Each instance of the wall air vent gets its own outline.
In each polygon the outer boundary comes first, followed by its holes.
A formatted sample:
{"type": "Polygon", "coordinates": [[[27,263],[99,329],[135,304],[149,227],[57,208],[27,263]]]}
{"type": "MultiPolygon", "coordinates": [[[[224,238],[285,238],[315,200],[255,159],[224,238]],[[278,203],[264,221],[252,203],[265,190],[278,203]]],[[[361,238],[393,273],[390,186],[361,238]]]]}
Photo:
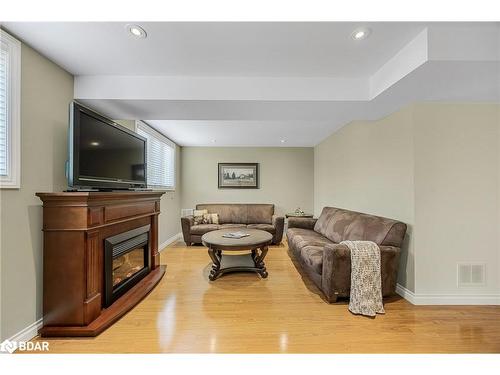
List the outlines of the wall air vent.
{"type": "Polygon", "coordinates": [[[485,284],[485,263],[457,263],[457,275],[458,287],[481,286],[485,284]]]}

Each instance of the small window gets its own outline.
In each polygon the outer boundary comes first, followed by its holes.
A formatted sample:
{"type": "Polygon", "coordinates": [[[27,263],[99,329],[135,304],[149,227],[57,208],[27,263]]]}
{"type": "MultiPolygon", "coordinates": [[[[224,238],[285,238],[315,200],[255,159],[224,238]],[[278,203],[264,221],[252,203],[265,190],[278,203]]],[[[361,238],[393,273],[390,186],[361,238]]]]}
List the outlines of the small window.
{"type": "Polygon", "coordinates": [[[149,187],[160,189],[175,190],[175,161],[176,145],[170,140],[143,122],[137,120],[136,125],[136,132],[147,139],[147,183],[149,187]]]}
{"type": "Polygon", "coordinates": [[[0,32],[0,188],[20,188],[20,167],[21,163],[20,158],[20,63],[21,47],[20,42],[1,29],[0,32]]]}

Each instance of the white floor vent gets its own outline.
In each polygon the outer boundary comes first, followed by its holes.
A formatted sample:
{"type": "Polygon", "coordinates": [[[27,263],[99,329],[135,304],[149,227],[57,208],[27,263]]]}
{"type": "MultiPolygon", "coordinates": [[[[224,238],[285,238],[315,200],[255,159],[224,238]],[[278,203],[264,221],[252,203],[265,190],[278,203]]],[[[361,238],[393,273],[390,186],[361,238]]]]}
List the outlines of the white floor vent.
{"type": "Polygon", "coordinates": [[[457,263],[457,273],[458,285],[459,287],[476,286],[480,286],[485,284],[485,263],[457,263]]]}
{"type": "Polygon", "coordinates": [[[185,217],[188,216],[193,215],[193,213],[194,209],[181,209],[181,217],[185,217]]]}

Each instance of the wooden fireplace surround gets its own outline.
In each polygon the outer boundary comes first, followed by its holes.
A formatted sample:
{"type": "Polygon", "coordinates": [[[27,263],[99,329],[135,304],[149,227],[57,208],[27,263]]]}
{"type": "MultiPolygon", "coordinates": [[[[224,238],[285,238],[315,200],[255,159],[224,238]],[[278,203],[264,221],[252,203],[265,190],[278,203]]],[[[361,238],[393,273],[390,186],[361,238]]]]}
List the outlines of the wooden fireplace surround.
{"type": "Polygon", "coordinates": [[[35,194],[43,201],[43,232],[44,236],[43,263],[43,326],[39,332],[42,337],[59,336],[96,336],[111,325],[132,308],[156,286],[165,273],[165,266],[160,266],[158,248],[158,216],[160,212],[160,197],[165,192],[155,191],[146,192],[79,192],[39,193],[35,194]],[[107,308],[104,308],[104,238],[150,224],[149,234],[151,258],[150,272],[127,292],[107,308]]]}

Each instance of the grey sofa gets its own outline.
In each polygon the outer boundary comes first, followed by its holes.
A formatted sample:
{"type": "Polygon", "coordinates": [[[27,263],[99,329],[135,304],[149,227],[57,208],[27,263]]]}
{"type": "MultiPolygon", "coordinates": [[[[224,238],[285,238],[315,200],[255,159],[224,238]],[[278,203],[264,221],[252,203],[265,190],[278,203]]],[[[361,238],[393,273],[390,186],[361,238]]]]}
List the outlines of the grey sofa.
{"type": "Polygon", "coordinates": [[[319,219],[303,218],[290,218],[288,222],[287,237],[290,253],[298,262],[307,275],[319,288],[324,294],[328,302],[335,302],[338,297],[349,297],[351,281],[350,276],[351,266],[350,251],[348,247],[339,243],[345,240],[369,240],[378,244],[381,251],[381,262],[382,292],[384,297],[395,293],[400,252],[407,227],[404,223],[390,219],[333,207],[324,207],[319,219]]]}
{"type": "Polygon", "coordinates": [[[201,237],[207,232],[220,229],[233,228],[248,228],[259,229],[267,231],[273,235],[273,240],[272,244],[278,244],[282,241],[284,226],[284,218],[274,214],[274,204],[199,204],[195,206],[197,210],[208,210],[208,213],[217,213],[219,217],[219,224],[204,224],[194,225],[194,220],[193,216],[181,217],[182,230],[185,243],[189,246],[194,243],[201,243],[201,237]]]}

